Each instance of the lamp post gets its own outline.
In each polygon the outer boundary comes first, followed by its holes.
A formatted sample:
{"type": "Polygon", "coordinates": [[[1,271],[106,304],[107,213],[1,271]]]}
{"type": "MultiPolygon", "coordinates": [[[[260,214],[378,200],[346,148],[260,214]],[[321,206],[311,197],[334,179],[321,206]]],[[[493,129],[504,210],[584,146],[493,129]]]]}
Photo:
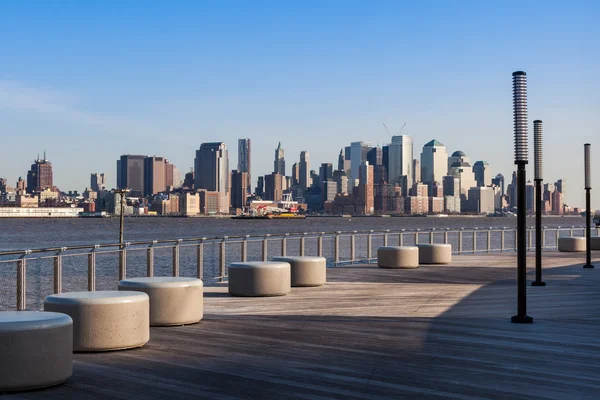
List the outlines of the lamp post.
{"type": "Polygon", "coordinates": [[[533,323],[533,318],[526,313],[526,256],[527,246],[526,223],[526,166],[528,162],[527,105],[527,82],[526,73],[522,71],[517,71],[512,74],[513,78],[513,103],[514,125],[514,161],[517,166],[517,292],[518,290],[517,303],[518,313],[511,318],[511,323],[533,323]]]}
{"type": "Polygon", "coordinates": [[[129,189],[114,189],[113,193],[121,195],[120,196],[120,220],[119,239],[119,243],[123,245],[124,239],[124,209],[126,201],[125,200],[125,194],[129,192],[129,189]]]}
{"type": "Polygon", "coordinates": [[[535,272],[536,276],[535,281],[532,282],[531,286],[546,286],[546,283],[542,279],[542,238],[543,232],[541,227],[542,217],[542,183],[543,165],[542,161],[543,151],[542,145],[543,133],[543,122],[540,120],[534,120],[534,175],[536,198],[535,208],[536,212],[536,259],[535,272]]]}
{"type": "Polygon", "coordinates": [[[590,151],[591,145],[587,142],[584,146],[584,160],[585,180],[586,202],[586,264],[582,267],[587,268],[595,268],[591,263],[591,192],[590,158],[590,151]]]}

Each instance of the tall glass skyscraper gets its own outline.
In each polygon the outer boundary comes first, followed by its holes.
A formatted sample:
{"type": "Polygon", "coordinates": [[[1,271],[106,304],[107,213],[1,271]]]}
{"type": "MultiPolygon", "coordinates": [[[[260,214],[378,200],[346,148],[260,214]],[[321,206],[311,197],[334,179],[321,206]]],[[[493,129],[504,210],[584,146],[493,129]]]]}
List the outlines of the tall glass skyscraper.
{"type": "Polygon", "coordinates": [[[389,146],[388,162],[389,166],[388,176],[389,182],[393,184],[397,183],[401,183],[401,177],[406,176],[408,182],[412,182],[413,176],[412,166],[413,164],[413,137],[406,135],[398,135],[392,137],[392,141],[389,146]]]}

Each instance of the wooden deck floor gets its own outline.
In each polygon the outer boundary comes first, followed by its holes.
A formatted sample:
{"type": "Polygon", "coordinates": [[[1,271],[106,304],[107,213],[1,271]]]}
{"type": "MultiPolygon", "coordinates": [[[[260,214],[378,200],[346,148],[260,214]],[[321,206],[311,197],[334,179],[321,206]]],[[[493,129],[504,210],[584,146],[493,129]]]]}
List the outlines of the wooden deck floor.
{"type": "Polygon", "coordinates": [[[74,375],[66,384],[46,390],[12,395],[5,398],[50,399],[74,398],[165,399],[169,398],[252,399],[587,399],[600,399],[600,263],[596,252],[596,270],[582,269],[582,254],[549,253],[546,258],[545,279],[549,286],[528,288],[529,312],[534,318],[534,325],[511,324],[508,319],[516,312],[515,254],[457,257],[451,266],[425,266],[415,270],[383,270],[371,265],[341,267],[328,270],[328,283],[325,287],[296,289],[288,296],[275,298],[232,298],[227,295],[225,286],[205,288],[205,318],[201,323],[184,327],[152,328],[150,342],[142,348],[128,351],[75,355],[74,375]]]}

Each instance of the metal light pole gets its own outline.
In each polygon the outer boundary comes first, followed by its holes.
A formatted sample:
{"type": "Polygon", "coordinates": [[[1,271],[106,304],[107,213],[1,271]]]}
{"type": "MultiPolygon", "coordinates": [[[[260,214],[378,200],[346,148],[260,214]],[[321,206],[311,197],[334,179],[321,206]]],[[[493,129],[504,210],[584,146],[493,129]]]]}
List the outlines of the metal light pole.
{"type": "Polygon", "coordinates": [[[518,313],[511,318],[511,322],[516,323],[533,323],[533,318],[526,313],[526,257],[527,245],[526,222],[526,166],[528,162],[527,105],[527,84],[526,73],[522,71],[517,71],[512,74],[513,78],[513,102],[514,124],[514,161],[517,166],[517,269],[518,313]]]}
{"type": "Polygon", "coordinates": [[[591,145],[587,142],[584,146],[584,158],[585,180],[586,202],[586,264],[582,267],[587,268],[595,268],[591,263],[591,192],[590,159],[590,151],[591,145]]]}
{"type": "Polygon", "coordinates": [[[535,281],[532,282],[531,286],[546,286],[546,283],[542,279],[542,237],[543,233],[541,225],[542,221],[542,183],[543,165],[542,161],[543,151],[542,143],[543,135],[543,124],[541,120],[534,120],[534,173],[536,204],[535,203],[536,215],[536,263],[535,267],[536,275],[535,281]]]}

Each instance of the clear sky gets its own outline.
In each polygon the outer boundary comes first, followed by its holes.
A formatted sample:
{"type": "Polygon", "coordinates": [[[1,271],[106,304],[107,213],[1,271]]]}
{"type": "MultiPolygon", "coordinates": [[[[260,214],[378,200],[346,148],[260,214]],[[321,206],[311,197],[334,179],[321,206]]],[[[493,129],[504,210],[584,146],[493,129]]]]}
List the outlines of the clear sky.
{"type": "Polygon", "coordinates": [[[125,153],[166,156],[184,173],[193,165],[195,150],[205,141],[225,141],[231,151],[231,169],[237,166],[237,138],[251,137],[253,149],[253,178],[272,171],[274,151],[279,140],[285,149],[288,172],[302,150],[309,150],[313,170],[322,162],[336,162],[340,148],[361,139],[382,145],[390,140],[382,121],[395,133],[407,122],[403,133],[414,136],[416,158],[423,144],[434,138],[445,144],[450,152],[461,149],[474,161],[487,159],[494,174],[500,172],[509,179],[513,169],[512,102],[512,71],[523,70],[528,73],[530,130],[534,119],[544,120],[545,148],[544,180],[567,179],[567,203],[583,206],[583,143],[592,142],[594,203],[600,209],[600,1],[306,1],[300,2],[162,1],[0,1],[0,175],[12,183],[26,172],[37,154],[46,150],[55,172],[55,183],[63,190],[84,190],[91,172],[106,172],[109,186],[115,185],[116,159],[125,153]]]}

